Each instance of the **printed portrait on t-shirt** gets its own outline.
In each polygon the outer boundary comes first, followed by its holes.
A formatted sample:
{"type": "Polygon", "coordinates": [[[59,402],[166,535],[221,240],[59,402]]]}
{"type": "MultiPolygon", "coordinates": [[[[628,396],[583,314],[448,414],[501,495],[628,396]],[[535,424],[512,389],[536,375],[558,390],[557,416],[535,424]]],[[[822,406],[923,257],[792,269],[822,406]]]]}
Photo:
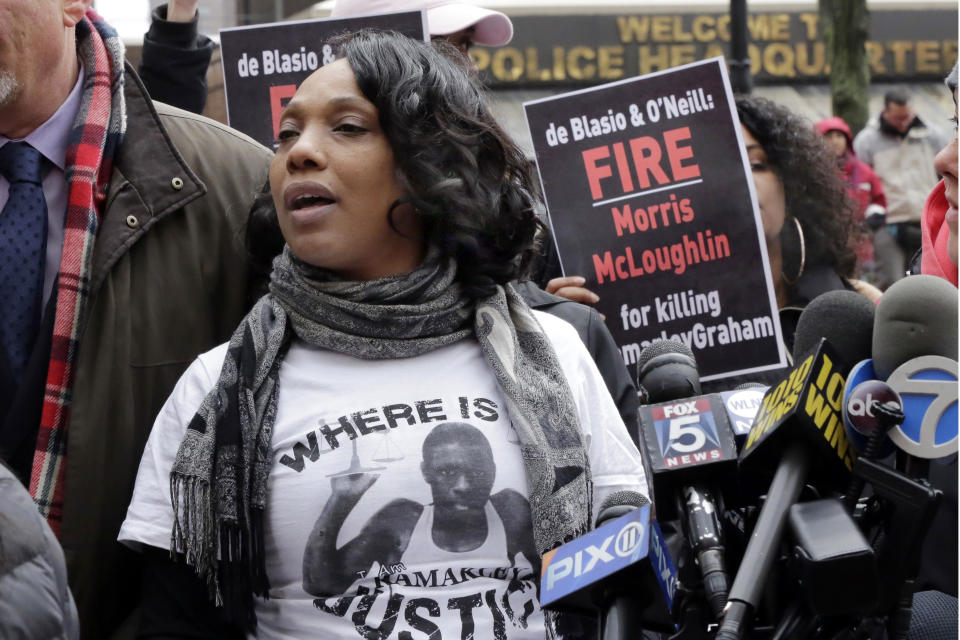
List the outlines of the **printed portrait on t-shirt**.
{"type": "Polygon", "coordinates": [[[470,553],[486,557],[502,557],[510,567],[520,563],[530,567],[535,556],[529,503],[519,492],[508,488],[491,495],[496,472],[496,465],[490,443],[478,428],[462,422],[450,422],[436,425],[423,440],[420,470],[431,491],[432,501],[426,505],[406,498],[397,498],[385,505],[370,518],[355,537],[341,547],[334,546],[347,516],[363,495],[377,480],[378,474],[362,471],[331,478],[332,494],[313,529],[304,554],[304,591],[320,597],[344,593],[351,584],[374,569],[386,568],[388,572],[400,574],[405,567],[425,562],[454,562],[470,553]]]}
{"type": "MultiPolygon", "coordinates": [[[[304,495],[300,505],[315,505],[295,517],[309,526],[303,541],[299,586],[312,604],[310,615],[318,628],[337,629],[338,636],[390,640],[461,638],[508,640],[542,636],[538,591],[540,560],[535,547],[526,479],[518,439],[498,394],[493,397],[458,395],[403,401],[396,399],[371,409],[323,411],[315,429],[280,446],[274,487],[312,488],[313,495],[304,495]]],[[[274,526],[275,546],[293,556],[296,533],[274,526]]],[[[273,501],[288,500],[274,491],[273,501]]]]}

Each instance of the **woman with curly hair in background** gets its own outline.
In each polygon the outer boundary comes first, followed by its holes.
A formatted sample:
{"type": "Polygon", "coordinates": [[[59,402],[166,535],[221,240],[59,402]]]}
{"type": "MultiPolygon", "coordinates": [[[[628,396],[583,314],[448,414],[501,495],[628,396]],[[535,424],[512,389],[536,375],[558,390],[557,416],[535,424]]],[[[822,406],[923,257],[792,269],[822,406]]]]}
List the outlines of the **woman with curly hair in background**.
{"type": "Polygon", "coordinates": [[[483,92],[462,66],[430,45],[394,34],[363,30],[339,42],[337,59],[306,78],[280,116],[278,148],[270,172],[271,191],[285,245],[272,264],[269,293],[258,300],[228,343],[200,356],[187,370],[158,417],[148,440],[120,541],[144,550],[145,574],[140,637],[380,638],[394,640],[416,636],[542,640],[552,625],[539,608],[537,588],[542,554],[591,529],[596,505],[613,490],[648,492],[640,458],[586,349],[569,323],[529,308],[513,287],[533,249],[537,221],[526,159],[490,115],[483,92]]]}
{"type": "Polygon", "coordinates": [[[854,288],[852,281],[856,264],[856,256],[850,244],[853,222],[854,203],[836,172],[835,162],[809,122],[770,100],[753,96],[737,96],[736,102],[748,158],[753,175],[771,269],[785,339],[791,350],[793,333],[800,311],[815,297],[828,291],[854,288]]]}

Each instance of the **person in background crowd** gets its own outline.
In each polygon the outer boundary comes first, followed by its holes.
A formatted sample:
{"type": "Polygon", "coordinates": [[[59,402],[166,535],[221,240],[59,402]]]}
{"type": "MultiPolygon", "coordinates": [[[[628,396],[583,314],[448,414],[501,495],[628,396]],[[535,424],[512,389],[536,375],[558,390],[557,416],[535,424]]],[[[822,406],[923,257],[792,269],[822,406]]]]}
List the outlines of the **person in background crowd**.
{"type": "MultiPolygon", "coordinates": [[[[900,255],[889,255],[890,265],[880,265],[885,272],[896,273],[897,280],[904,275],[907,263],[921,245],[920,219],[926,197],[936,182],[938,175],[931,169],[935,154],[946,144],[947,138],[938,129],[923,122],[914,112],[908,95],[903,90],[892,90],[885,94],[883,111],[854,137],[853,147],[858,159],[871,166],[882,182],[888,202],[886,221],[889,232],[895,237],[900,249],[900,255]]],[[[886,261],[887,256],[877,256],[886,261]]]]}
{"type": "Polygon", "coordinates": [[[882,252],[893,240],[885,230],[886,199],[881,182],[870,166],[858,159],[852,148],[852,134],[847,124],[842,118],[834,116],[817,122],[815,126],[817,132],[823,136],[829,149],[835,154],[839,171],[848,186],[850,194],[859,205],[855,217],[861,237],[856,246],[859,271],[874,284],[883,289],[900,277],[898,273],[885,276],[876,269],[875,252],[882,252]],[[881,236],[877,241],[879,247],[875,247],[875,234],[881,236]]]}
{"type": "Polygon", "coordinates": [[[79,636],[79,623],[75,604],[67,582],[67,571],[63,552],[51,529],[39,514],[28,492],[10,469],[0,459],[0,637],[7,639],[36,640],[76,640],[79,636]]]}
{"type": "Polygon", "coordinates": [[[266,175],[271,152],[223,125],[150,101],[135,73],[123,66],[124,48],[116,32],[89,8],[90,0],[0,0],[0,155],[0,387],[0,454],[23,482],[63,547],[84,638],[109,639],[137,604],[139,579],[137,556],[114,541],[132,490],[135,468],[154,417],[182,372],[195,355],[224,340],[246,310],[247,268],[240,235],[251,196],[266,175]]]}
{"type": "Polygon", "coordinates": [[[835,170],[836,163],[808,122],[772,101],[757,96],[737,96],[736,106],[742,129],[748,160],[752,171],[784,337],[791,353],[793,333],[801,310],[815,297],[827,291],[853,288],[850,281],[854,274],[856,257],[850,246],[854,204],[845,185],[835,170]]]}
{"type": "MultiPolygon", "coordinates": [[[[430,45],[391,33],[363,31],[335,43],[339,58],[310,75],[284,109],[269,181],[286,246],[274,262],[269,293],[258,301],[228,343],[199,357],[182,377],[151,431],[120,540],[147,548],[151,596],[144,604],[142,635],[232,638],[255,628],[262,637],[309,637],[321,629],[326,638],[405,637],[415,630],[453,637],[543,638],[547,624],[536,600],[541,554],[590,529],[600,500],[614,490],[648,491],[640,460],[592,361],[568,323],[528,308],[510,284],[529,264],[538,222],[527,160],[492,118],[480,86],[458,63],[430,45]],[[417,524],[401,558],[369,555],[372,547],[344,549],[384,506],[399,504],[404,515],[433,500],[437,517],[417,524]],[[533,553],[520,550],[504,565],[518,540],[505,541],[496,513],[513,513],[514,528],[528,511],[509,506],[521,499],[529,506],[533,553]],[[372,562],[332,584],[311,570],[334,563],[329,551],[372,562]],[[468,441],[459,427],[441,427],[452,419],[472,427],[468,441]],[[484,510],[482,528],[478,502],[500,503],[484,510]],[[427,443],[435,428],[445,433],[427,443]]],[[[387,528],[385,546],[399,545],[401,527],[387,528]]]]}
{"type": "Polygon", "coordinates": [[[209,37],[199,33],[197,28],[199,16],[197,9],[199,0],[170,0],[167,4],[156,7],[151,16],[151,24],[149,30],[144,36],[138,72],[143,83],[152,99],[195,113],[202,113],[206,103],[207,93],[206,74],[215,45],[209,37]]]}

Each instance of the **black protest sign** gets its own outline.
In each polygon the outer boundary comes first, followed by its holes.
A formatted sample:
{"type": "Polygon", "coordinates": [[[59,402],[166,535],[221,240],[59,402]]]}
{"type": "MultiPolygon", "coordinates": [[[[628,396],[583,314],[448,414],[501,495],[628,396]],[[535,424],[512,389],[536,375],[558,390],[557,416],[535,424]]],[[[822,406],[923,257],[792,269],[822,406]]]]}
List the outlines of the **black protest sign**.
{"type": "Polygon", "coordinates": [[[220,30],[224,86],[229,124],[272,149],[276,138],[281,112],[302,81],[321,66],[334,60],[334,52],[328,42],[333,36],[366,28],[392,30],[422,41],[427,31],[425,15],[421,10],[337,19],[321,19],[265,24],[220,30]]]}
{"type": "Polygon", "coordinates": [[[778,315],[760,219],[736,113],[722,59],[716,58],[658,73],[526,103],[525,110],[536,153],[538,168],[563,271],[568,275],[582,275],[601,299],[597,305],[629,365],[633,364],[642,349],[654,340],[672,339],[684,342],[695,352],[702,379],[707,380],[786,366],[778,315]]]}

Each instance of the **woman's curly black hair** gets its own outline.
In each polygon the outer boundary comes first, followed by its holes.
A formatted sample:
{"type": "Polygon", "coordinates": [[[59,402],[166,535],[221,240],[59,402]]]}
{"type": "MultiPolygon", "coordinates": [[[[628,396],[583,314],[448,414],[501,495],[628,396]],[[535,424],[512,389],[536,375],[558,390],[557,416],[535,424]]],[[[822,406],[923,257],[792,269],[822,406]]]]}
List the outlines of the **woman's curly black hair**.
{"type": "Polygon", "coordinates": [[[362,94],[378,109],[380,125],[390,143],[408,201],[424,222],[428,242],[438,246],[442,255],[457,259],[459,279],[467,295],[474,298],[492,294],[495,284],[503,284],[524,274],[534,256],[534,236],[542,225],[534,211],[535,196],[528,163],[523,153],[497,123],[489,110],[485,94],[475,75],[468,72],[455,48],[443,41],[429,44],[391,32],[364,30],[338,37],[333,43],[338,58],[345,58],[352,68],[362,94]]]}
{"type": "MultiPolygon", "coordinates": [[[[755,96],[736,96],[736,106],[740,120],[762,147],[772,168],[783,183],[787,212],[798,219],[803,229],[806,247],[806,269],[815,264],[832,266],[839,275],[849,278],[855,274],[856,256],[850,245],[854,229],[853,214],[855,207],[845,184],[838,175],[835,160],[809,122],[770,100],[755,96]]],[[[792,224],[785,224],[783,239],[784,260],[786,273],[794,273],[799,266],[799,249],[792,224]]]]}

